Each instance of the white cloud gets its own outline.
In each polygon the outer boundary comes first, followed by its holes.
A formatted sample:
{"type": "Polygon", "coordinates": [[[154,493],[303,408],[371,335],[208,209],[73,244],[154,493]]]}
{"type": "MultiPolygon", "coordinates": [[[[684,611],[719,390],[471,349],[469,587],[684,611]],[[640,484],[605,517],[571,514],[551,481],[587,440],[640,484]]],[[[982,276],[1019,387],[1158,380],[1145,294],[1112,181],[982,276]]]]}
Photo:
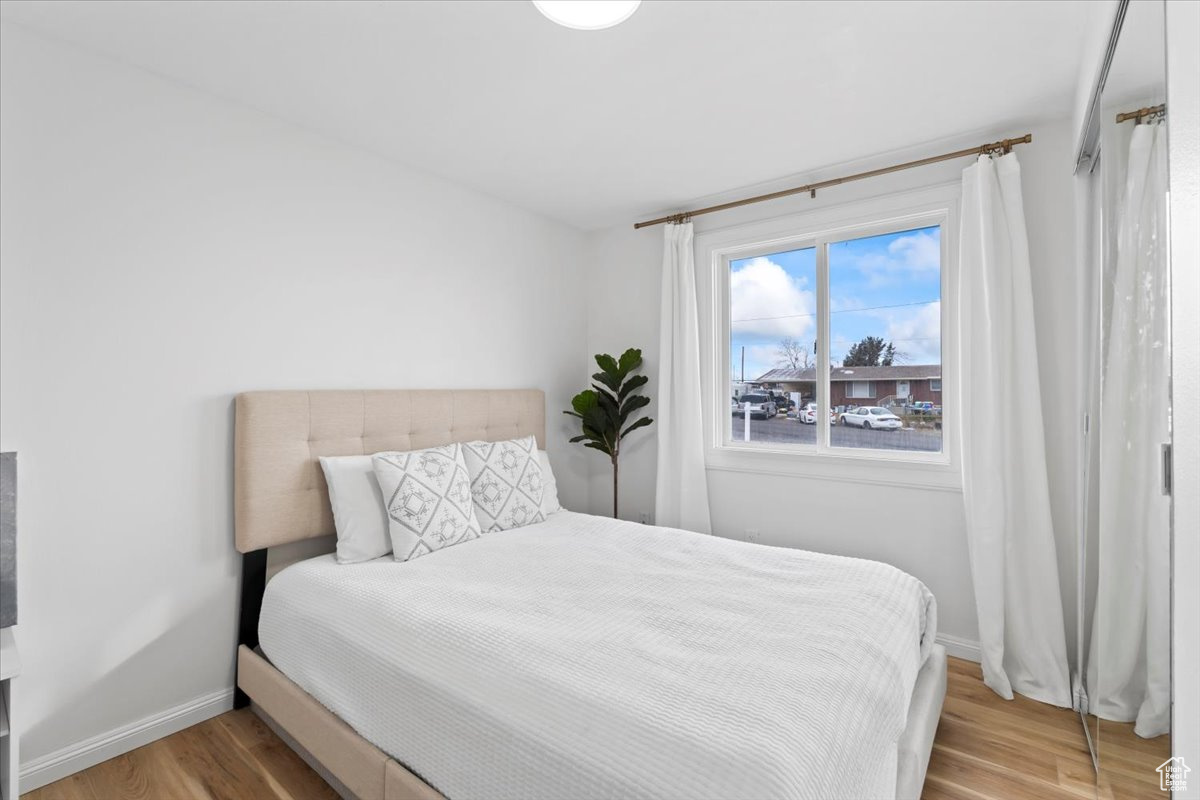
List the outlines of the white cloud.
{"type": "Polygon", "coordinates": [[[939,238],[928,232],[923,231],[912,235],[904,236],[898,238],[889,244],[888,251],[890,255],[897,259],[905,268],[916,270],[939,270],[941,258],[939,238]]]}
{"type": "Polygon", "coordinates": [[[814,292],[805,288],[808,281],[791,277],[783,268],[766,257],[759,257],[751,260],[731,275],[731,325],[734,333],[778,337],[795,337],[803,341],[810,338],[815,326],[816,306],[814,292]]]}
{"type": "Polygon", "coordinates": [[[940,241],[938,236],[928,231],[922,231],[899,237],[888,244],[887,254],[875,252],[868,253],[859,258],[854,265],[868,280],[870,286],[875,287],[918,274],[934,272],[940,269],[941,261],[940,241]]]}
{"type": "Polygon", "coordinates": [[[896,350],[904,355],[904,362],[912,364],[941,364],[941,330],[940,301],[936,301],[917,307],[906,313],[891,313],[887,315],[888,328],[884,339],[895,342],[896,350]]]}

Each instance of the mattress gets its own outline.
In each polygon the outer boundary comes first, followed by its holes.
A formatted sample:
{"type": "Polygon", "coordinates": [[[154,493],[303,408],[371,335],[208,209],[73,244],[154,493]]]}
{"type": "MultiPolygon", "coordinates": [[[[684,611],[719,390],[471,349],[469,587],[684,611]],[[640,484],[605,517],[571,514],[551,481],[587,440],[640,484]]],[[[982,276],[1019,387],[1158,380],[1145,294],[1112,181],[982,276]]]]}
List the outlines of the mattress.
{"type": "Polygon", "coordinates": [[[931,593],[913,577],[882,563],[758,545],[563,511],[534,526],[496,533],[410,561],[338,565],[331,554],[294,564],[271,579],[265,593],[259,631],[262,650],[278,669],[363,736],[452,800],[476,798],[890,798],[895,794],[897,748],[917,674],[934,643],[937,610],[931,593]]]}

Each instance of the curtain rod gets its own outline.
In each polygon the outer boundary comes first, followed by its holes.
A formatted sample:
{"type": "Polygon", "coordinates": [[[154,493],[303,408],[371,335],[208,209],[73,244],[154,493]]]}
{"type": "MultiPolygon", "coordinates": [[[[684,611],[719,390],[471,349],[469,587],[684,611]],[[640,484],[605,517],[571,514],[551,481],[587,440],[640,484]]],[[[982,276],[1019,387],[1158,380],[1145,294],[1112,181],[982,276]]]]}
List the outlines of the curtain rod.
{"type": "Polygon", "coordinates": [[[1166,109],[1165,104],[1160,104],[1155,106],[1142,108],[1135,111],[1119,113],[1116,117],[1116,123],[1122,123],[1129,120],[1137,120],[1139,123],[1143,118],[1152,116],[1165,114],[1166,109]]]}
{"type": "Polygon", "coordinates": [[[1005,139],[995,142],[944,154],[814,183],[802,186],[665,216],[650,220],[634,223],[635,229],[671,222],[683,222],[693,217],[808,192],[814,198],[818,190],[854,181],[968,156],[1010,152],[1014,145],[1032,142],[1032,134],[1027,134],[1017,138],[1005,139]]]}

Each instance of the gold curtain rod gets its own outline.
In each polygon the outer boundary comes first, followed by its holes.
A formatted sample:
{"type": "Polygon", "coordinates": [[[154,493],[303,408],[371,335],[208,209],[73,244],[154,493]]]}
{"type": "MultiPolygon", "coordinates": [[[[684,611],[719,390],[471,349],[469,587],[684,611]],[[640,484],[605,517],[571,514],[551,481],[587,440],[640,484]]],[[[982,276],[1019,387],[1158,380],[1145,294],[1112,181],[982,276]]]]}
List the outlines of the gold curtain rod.
{"type": "Polygon", "coordinates": [[[1116,117],[1116,123],[1122,123],[1129,120],[1135,120],[1140,121],[1146,117],[1165,114],[1165,104],[1160,104],[1155,106],[1142,108],[1135,111],[1119,113],[1116,117]]]}
{"type": "Polygon", "coordinates": [[[1010,152],[1014,145],[1032,142],[1032,134],[1027,134],[1017,138],[1013,138],[926,158],[797,187],[661,217],[654,219],[635,223],[635,229],[671,222],[683,222],[693,217],[808,192],[813,198],[818,190],[854,181],[968,156],[1010,152]]]}

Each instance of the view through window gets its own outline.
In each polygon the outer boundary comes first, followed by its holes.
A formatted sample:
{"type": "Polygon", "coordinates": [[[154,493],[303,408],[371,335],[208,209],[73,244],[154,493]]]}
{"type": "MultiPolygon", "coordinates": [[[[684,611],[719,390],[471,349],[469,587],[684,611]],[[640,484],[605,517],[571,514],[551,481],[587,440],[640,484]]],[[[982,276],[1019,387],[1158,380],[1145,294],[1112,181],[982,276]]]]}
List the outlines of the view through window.
{"type": "Polygon", "coordinates": [[[883,234],[833,240],[814,246],[729,261],[731,400],[730,441],[934,453],[942,452],[941,228],[935,225],[883,234]],[[827,409],[821,410],[817,388],[822,362],[828,363],[827,409]],[[822,336],[818,322],[818,297],[826,299],[830,330],[822,336]],[[828,285],[818,285],[818,259],[824,257],[828,268],[828,285]]]}

